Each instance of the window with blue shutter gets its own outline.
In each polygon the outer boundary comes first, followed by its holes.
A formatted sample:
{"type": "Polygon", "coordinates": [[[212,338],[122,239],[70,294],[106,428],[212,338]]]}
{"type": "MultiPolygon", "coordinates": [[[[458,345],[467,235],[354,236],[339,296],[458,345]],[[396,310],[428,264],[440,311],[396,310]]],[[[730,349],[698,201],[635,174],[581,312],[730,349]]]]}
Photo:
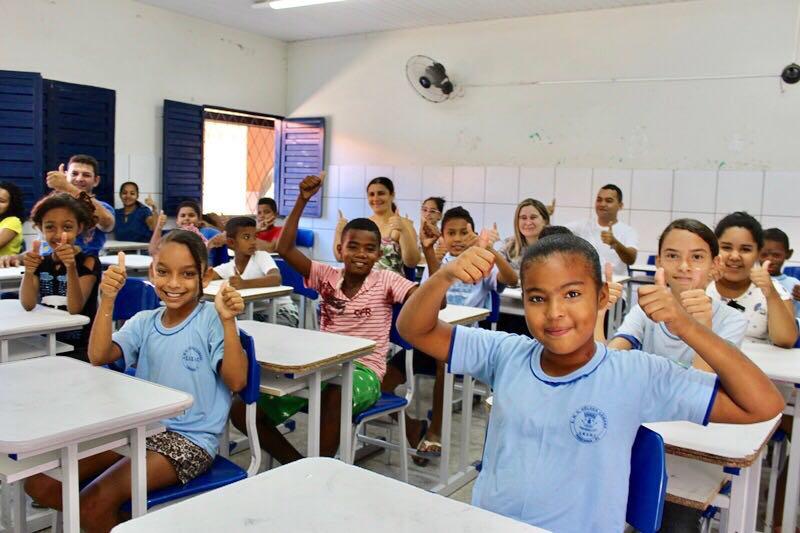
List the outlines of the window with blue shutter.
{"type": "Polygon", "coordinates": [[[177,215],[177,206],[182,200],[192,199],[202,205],[204,106],[164,100],[163,125],[162,174],[163,208],[168,215],[173,216],[177,215]]]}
{"type": "MultiPolygon", "coordinates": [[[[320,173],[324,167],[325,118],[321,117],[314,118],[298,118],[284,119],[281,123],[280,143],[277,143],[278,156],[276,158],[279,163],[276,178],[275,194],[280,216],[287,216],[296,202],[299,189],[299,184],[306,175],[320,173]]],[[[311,217],[322,217],[322,190],[309,201],[302,216],[311,217]]]]}
{"type": "Polygon", "coordinates": [[[35,202],[44,194],[44,177],[42,157],[42,127],[43,123],[42,100],[42,79],[39,73],[0,71],[0,180],[8,180],[19,186],[23,192],[26,212],[28,212],[35,202]]]}
{"type": "Polygon", "coordinates": [[[115,107],[115,90],[50,80],[44,80],[43,88],[44,96],[44,171],[55,170],[62,163],[66,165],[70,157],[77,154],[91,155],[98,160],[100,183],[93,191],[97,198],[113,205],[115,193],[114,175],[115,107]]]}

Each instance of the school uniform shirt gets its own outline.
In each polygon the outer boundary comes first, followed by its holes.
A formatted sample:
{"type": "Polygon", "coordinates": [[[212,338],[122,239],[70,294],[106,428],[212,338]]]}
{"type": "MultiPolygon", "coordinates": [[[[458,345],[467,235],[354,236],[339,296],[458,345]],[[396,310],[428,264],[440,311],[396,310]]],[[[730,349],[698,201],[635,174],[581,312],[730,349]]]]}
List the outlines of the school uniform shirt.
{"type": "Polygon", "coordinates": [[[632,446],[640,425],[647,422],[685,420],[706,425],[708,421],[718,385],[715,374],[683,368],[667,359],[637,351],[619,352],[597,342],[594,357],[581,368],[566,376],[554,377],[545,374],[541,366],[543,345],[530,337],[483,329],[458,326],[452,332],[448,369],[455,374],[468,374],[489,385],[494,390],[494,400],[486,438],[481,471],[473,489],[473,505],[555,532],[595,531],[600,532],[623,531],[625,523],[632,446]]]}
{"type": "MultiPolygon", "coordinates": [[[[792,292],[795,286],[800,284],[800,280],[791,276],[782,273],[777,276],[773,276],[773,280],[778,281],[791,296],[792,292]]],[[[793,299],[793,302],[795,310],[795,316],[800,319],[800,301],[793,299]]]]}
{"type": "Polygon", "coordinates": [[[392,305],[404,303],[409,290],[417,284],[391,271],[373,269],[367,276],[358,292],[350,299],[342,291],[343,271],[326,264],[312,261],[309,277],[304,280],[305,287],[317,290],[320,296],[320,331],[370,339],[376,342],[376,347],[372,353],[357,360],[375,372],[381,381],[386,371],[386,361],[392,317],[392,305]]]}
{"type": "MultiPolygon", "coordinates": [[[[498,285],[497,278],[499,271],[496,265],[492,269],[489,276],[484,277],[480,282],[473,284],[466,283],[459,280],[452,284],[447,292],[446,298],[448,304],[491,309],[491,292],[498,290],[498,285]]],[[[441,264],[442,267],[448,263],[458,258],[447,253],[443,258],[441,264]]],[[[429,270],[426,265],[421,281],[423,284],[429,277],[429,270]]]]}
{"type": "MultiPolygon", "coordinates": [[[[83,308],[79,314],[86,316],[90,319],[89,323],[78,330],[57,333],[56,339],[73,346],[75,356],[84,360],[88,360],[86,351],[93,321],[97,310],[98,290],[101,273],[101,265],[98,259],[91,255],[93,266],[86,265],[90,256],[82,252],[75,255],[75,259],[78,276],[95,275],[95,282],[83,308]]],[[[47,303],[44,299],[50,296],[59,296],[60,303],[56,305],[66,311],[67,281],[67,271],[63,263],[54,261],[52,255],[45,255],[35,274],[39,279],[39,297],[43,304],[47,303]]]]}
{"type": "Polygon", "coordinates": [[[112,334],[112,341],[121,348],[127,366],[136,366],[136,377],[192,394],[194,400],[192,406],[182,414],[162,421],[168,430],[177,432],[205,450],[212,457],[217,456],[218,438],[226,424],[231,403],[231,392],[225,384],[220,374],[220,366],[224,353],[224,336],[222,324],[212,302],[201,301],[183,322],[170,328],[163,325],[162,320],[165,308],[141,311],[125,323],[119,331],[112,334]]]}
{"type": "MultiPolygon", "coordinates": [[[[769,342],[768,325],[768,310],[766,298],[761,290],[753,282],[741,297],[733,299],[722,297],[716,287],[716,282],[711,282],[705,292],[712,298],[741,312],[748,321],[746,337],[751,340],[769,342]]],[[[773,279],[773,286],[782,300],[790,300],[791,296],[778,282],[773,279]]]]}
{"type": "Polygon", "coordinates": [[[152,215],[152,211],[148,207],[138,202],[135,208],[130,214],[125,214],[124,208],[115,209],[115,223],[114,232],[116,239],[121,241],[142,242],[149,242],[152,236],[152,232],[147,225],[146,219],[152,215]]]}
{"type": "MultiPolygon", "coordinates": [[[[214,271],[223,279],[228,279],[235,275],[239,275],[244,280],[248,280],[260,278],[265,276],[272,271],[279,271],[278,267],[268,252],[260,251],[256,251],[254,255],[250,258],[243,272],[239,274],[236,270],[234,259],[219,266],[214,267],[214,271]]],[[[290,296],[283,296],[282,297],[274,298],[273,301],[278,307],[290,306],[295,307],[290,296]]]]}
{"type": "MultiPolygon", "coordinates": [[[[670,332],[664,323],[651,321],[637,303],[626,316],[622,324],[616,332],[613,338],[621,337],[629,341],[634,349],[662,356],[672,360],[682,366],[691,367],[693,363],[695,352],[681,339],[670,332]]],[[[716,300],[712,300],[712,329],[714,333],[737,347],[741,346],[748,326],[748,321],[742,314],[716,300]]]]}
{"type": "Polygon", "coordinates": [[[269,242],[277,241],[280,236],[281,232],[283,228],[280,226],[274,226],[274,224],[271,228],[264,230],[258,231],[256,235],[257,239],[263,240],[269,242]]]}
{"type": "MultiPolygon", "coordinates": [[[[601,232],[606,230],[608,226],[603,226],[599,225],[595,216],[583,221],[570,223],[566,225],[574,234],[586,240],[592,244],[600,256],[600,264],[610,263],[613,267],[613,273],[619,275],[628,275],[628,267],[620,258],[616,251],[610,246],[604,243],[601,238],[601,232]]],[[[631,226],[621,221],[619,221],[613,225],[613,233],[616,239],[626,247],[638,248],[638,233],[631,226]]]]}
{"type": "MultiPolygon", "coordinates": [[[[93,256],[98,256],[105,243],[107,238],[107,234],[95,226],[89,233],[88,236],[84,234],[78,235],[75,240],[74,244],[80,247],[83,253],[93,256]]],[[[47,241],[40,237],[41,243],[41,255],[51,254],[51,250],[47,241]]],[[[98,200],[103,209],[107,210],[111,216],[115,216],[115,211],[108,203],[98,200]]]]}
{"type": "Polygon", "coordinates": [[[13,255],[19,254],[22,246],[23,238],[22,222],[17,216],[9,216],[0,221],[0,230],[7,229],[15,233],[15,236],[5,245],[0,249],[0,256],[13,255]]]}

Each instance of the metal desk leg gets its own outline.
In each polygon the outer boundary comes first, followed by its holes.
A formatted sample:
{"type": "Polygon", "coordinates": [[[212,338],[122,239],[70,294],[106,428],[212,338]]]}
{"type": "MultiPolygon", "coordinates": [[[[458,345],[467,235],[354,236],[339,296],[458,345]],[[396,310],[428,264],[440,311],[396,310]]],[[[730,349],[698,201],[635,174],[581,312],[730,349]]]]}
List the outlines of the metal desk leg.
{"type": "Polygon", "coordinates": [[[80,529],[78,459],[77,458],[77,444],[72,444],[60,450],[60,459],[62,474],[62,496],[64,533],[79,533],[80,529]]]}
{"type": "Polygon", "coordinates": [[[472,409],[473,405],[473,388],[474,382],[471,376],[464,375],[462,385],[462,419],[460,452],[459,467],[459,472],[465,472],[469,461],[469,453],[471,430],[472,409]]]}
{"type": "Polygon", "coordinates": [[[0,343],[0,363],[4,363],[8,362],[9,358],[9,339],[3,339],[0,343]]]}
{"type": "Polygon", "coordinates": [[[321,375],[318,370],[308,377],[309,398],[308,413],[308,437],[307,444],[308,448],[307,457],[316,457],[320,455],[320,441],[321,399],[321,375]]]}
{"type": "Polygon", "coordinates": [[[277,305],[276,305],[274,300],[270,300],[268,304],[270,308],[270,322],[273,324],[277,324],[277,305]]]}
{"type": "Polygon", "coordinates": [[[56,335],[55,333],[51,333],[49,334],[48,335],[48,356],[52,356],[56,355],[56,335]]]}
{"type": "Polygon", "coordinates": [[[352,433],[353,429],[352,422],[352,402],[353,372],[354,364],[351,360],[342,364],[341,394],[340,425],[340,458],[346,463],[351,464],[352,460],[352,433]]]}
{"type": "Polygon", "coordinates": [[[132,517],[134,518],[145,515],[147,511],[147,483],[146,460],[145,435],[145,427],[141,426],[130,430],[129,435],[131,454],[131,483],[132,495],[131,499],[132,507],[132,517]]]}
{"type": "MultiPolygon", "coordinates": [[[[796,523],[796,513],[798,501],[798,491],[800,488],[800,401],[795,400],[793,419],[793,425],[791,437],[791,444],[787,469],[787,479],[782,524],[782,531],[795,531],[796,523]]],[[[800,389],[796,383],[795,389],[800,389]]]]}
{"type": "Polygon", "coordinates": [[[254,308],[254,304],[251,300],[251,302],[247,302],[245,305],[245,319],[248,320],[253,320],[254,308]]]}
{"type": "Polygon", "coordinates": [[[18,481],[11,486],[13,486],[15,502],[13,532],[16,533],[23,533],[28,530],[27,526],[26,505],[27,503],[23,485],[24,481],[18,481]]]}
{"type": "Polygon", "coordinates": [[[758,488],[759,482],[761,453],[749,468],[726,468],[725,471],[732,474],[732,483],[727,525],[727,533],[743,533],[755,531],[758,497],[758,488]]]}
{"type": "Polygon", "coordinates": [[[449,462],[451,447],[452,417],[453,403],[454,376],[449,371],[445,371],[445,378],[443,396],[442,429],[441,441],[442,445],[440,460],[440,471],[439,475],[440,481],[439,485],[433,489],[434,491],[440,490],[447,486],[449,481],[449,462]]]}

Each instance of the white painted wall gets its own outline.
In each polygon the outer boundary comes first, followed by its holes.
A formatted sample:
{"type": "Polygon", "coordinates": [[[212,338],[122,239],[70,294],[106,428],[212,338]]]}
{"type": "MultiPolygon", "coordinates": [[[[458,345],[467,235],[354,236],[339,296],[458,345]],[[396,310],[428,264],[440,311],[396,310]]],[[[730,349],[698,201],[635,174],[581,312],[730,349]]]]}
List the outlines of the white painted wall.
{"type": "Polygon", "coordinates": [[[690,215],[712,224],[724,213],[746,207],[766,225],[781,225],[797,244],[800,240],[800,218],[787,193],[800,191],[800,152],[797,148],[797,125],[800,121],[800,85],[783,87],[777,78],[499,87],[467,87],[463,98],[439,104],[427,103],[410,89],[403,69],[408,56],[425,53],[444,63],[456,83],[480,85],[525,81],[778,74],[792,59],[798,3],[794,0],[702,0],[690,2],[477,23],[289,43],[287,112],[294,116],[328,116],[328,161],[333,167],[322,220],[315,221],[318,257],[327,258],[338,207],[350,217],[368,213],[363,197],[365,182],[378,174],[394,178],[401,210],[417,218],[420,201],[431,193],[445,194],[451,204],[466,206],[477,220],[498,223],[504,236],[510,234],[514,204],[526,196],[558,200],[557,223],[590,215],[595,188],[608,181],[620,183],[625,193],[625,217],[640,231],[642,252],[655,251],[657,234],[673,217],[690,215]]]}
{"type": "Polygon", "coordinates": [[[160,203],[163,99],[167,99],[279,114],[285,111],[286,83],[286,43],[127,0],[1,0],[0,5],[0,69],[40,72],[45,78],[104,87],[116,90],[116,183],[131,179],[138,182],[142,193],[155,193],[156,201],[160,203]]]}

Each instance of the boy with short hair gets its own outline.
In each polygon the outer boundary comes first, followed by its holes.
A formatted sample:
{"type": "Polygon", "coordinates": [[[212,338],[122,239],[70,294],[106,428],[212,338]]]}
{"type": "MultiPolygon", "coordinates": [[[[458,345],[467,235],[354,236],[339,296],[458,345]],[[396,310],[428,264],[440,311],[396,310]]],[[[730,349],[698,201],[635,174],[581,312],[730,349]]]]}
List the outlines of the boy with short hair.
{"type": "MultiPolygon", "coordinates": [[[[320,330],[328,332],[370,339],[376,342],[375,350],[370,354],[356,360],[353,375],[353,415],[359,413],[372,406],[380,397],[380,383],[385,372],[393,305],[403,303],[417,288],[416,284],[391,271],[372,269],[381,255],[380,232],[376,224],[368,219],[361,218],[350,221],[344,229],[339,247],[344,266],[341,270],[309,259],[295,245],[298,222],[309,199],[321,189],[324,173],[320,176],[308,176],[300,183],[298,199],[287,220],[278,243],[278,251],[287,263],[305,278],[305,285],[320,293],[320,330]]],[[[307,405],[307,399],[288,396],[278,398],[264,394],[258,401],[257,426],[262,447],[282,464],[303,458],[275,427],[307,405]]],[[[323,389],[321,402],[320,453],[324,456],[334,456],[339,444],[341,387],[329,384],[323,389]]],[[[244,406],[238,401],[231,412],[234,423],[240,430],[245,431],[244,406]]]]}
{"type": "Polygon", "coordinates": [[[257,236],[259,240],[257,249],[269,252],[273,252],[276,250],[279,237],[283,228],[275,225],[278,210],[275,200],[271,198],[266,197],[258,199],[257,212],[258,231],[257,236]]]}
{"type": "Polygon", "coordinates": [[[599,256],[590,243],[573,235],[556,235],[539,240],[526,251],[520,270],[525,316],[533,338],[477,328],[454,327],[437,319],[437,304],[454,282],[475,283],[488,276],[494,265],[494,254],[475,246],[439,270],[407,301],[397,321],[398,331],[407,341],[449,365],[452,373],[470,375],[492,386],[494,398],[483,457],[483,467],[472,491],[474,505],[553,531],[620,531],[624,530],[632,444],[641,423],[682,419],[704,424],[709,422],[754,423],[771,419],[783,410],[783,399],[770,380],[744,354],[690,317],[666,286],[650,285],[639,288],[639,304],[651,320],[664,323],[673,335],[681,338],[716,371],[716,375],[678,366],[667,359],[637,351],[621,352],[595,342],[593,332],[598,312],[608,304],[608,288],[601,280],[599,256]]]}
{"type": "MultiPolygon", "coordinates": [[[[225,225],[226,244],[234,253],[234,259],[213,268],[212,279],[227,279],[232,287],[239,289],[255,288],[277,286],[281,284],[281,276],[278,268],[269,253],[256,250],[256,223],[251,217],[233,217],[225,225]]],[[[272,305],[276,306],[276,318],[278,324],[296,328],[299,323],[299,313],[290,296],[282,296],[272,299],[272,305]]],[[[262,313],[256,313],[255,318],[265,322],[268,318],[262,313]]]]}
{"type": "Polygon", "coordinates": [[[766,261],[770,261],[768,270],[773,279],[781,284],[792,296],[795,309],[795,316],[800,319],[800,280],[782,272],[783,264],[792,257],[794,251],[790,248],[788,235],[778,228],[770,228],[764,231],[764,245],[760,252],[760,261],[763,265],[766,261]]]}

